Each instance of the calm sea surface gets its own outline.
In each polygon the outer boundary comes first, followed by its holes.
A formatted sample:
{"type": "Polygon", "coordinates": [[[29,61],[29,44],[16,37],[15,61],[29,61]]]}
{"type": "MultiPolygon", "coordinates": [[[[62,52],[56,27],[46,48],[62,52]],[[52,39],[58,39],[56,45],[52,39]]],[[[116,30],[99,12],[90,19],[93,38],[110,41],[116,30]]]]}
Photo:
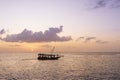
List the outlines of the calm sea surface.
{"type": "Polygon", "coordinates": [[[64,53],[61,54],[65,56],[63,57],[58,60],[47,60],[45,61],[37,60],[37,54],[35,53],[0,53],[0,80],[120,80],[120,53],[64,53]]]}

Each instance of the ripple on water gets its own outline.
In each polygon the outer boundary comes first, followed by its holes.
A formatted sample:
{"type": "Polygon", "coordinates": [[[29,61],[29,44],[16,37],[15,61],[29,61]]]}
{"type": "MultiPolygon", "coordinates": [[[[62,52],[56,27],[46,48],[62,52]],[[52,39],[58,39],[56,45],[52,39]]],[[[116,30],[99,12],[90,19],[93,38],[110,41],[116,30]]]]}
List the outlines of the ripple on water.
{"type": "Polygon", "coordinates": [[[8,55],[0,56],[0,80],[120,80],[120,65],[119,63],[120,59],[120,55],[100,55],[65,55],[64,58],[60,58],[59,60],[51,61],[50,60],[46,61],[39,61],[36,59],[35,58],[35,54],[23,54],[15,55],[17,54],[11,55],[9,53],[9,57],[8,55]]]}

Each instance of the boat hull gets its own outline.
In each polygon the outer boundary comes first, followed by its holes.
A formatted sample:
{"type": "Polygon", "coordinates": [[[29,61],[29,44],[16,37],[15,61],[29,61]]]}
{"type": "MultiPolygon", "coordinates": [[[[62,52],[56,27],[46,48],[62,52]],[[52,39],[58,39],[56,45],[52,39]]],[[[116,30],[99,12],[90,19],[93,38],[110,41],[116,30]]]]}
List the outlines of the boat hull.
{"type": "Polygon", "coordinates": [[[38,54],[38,58],[36,59],[41,60],[58,60],[61,56],[60,57],[57,53],[56,55],[54,54],[40,54],[42,53],[38,54]]]}

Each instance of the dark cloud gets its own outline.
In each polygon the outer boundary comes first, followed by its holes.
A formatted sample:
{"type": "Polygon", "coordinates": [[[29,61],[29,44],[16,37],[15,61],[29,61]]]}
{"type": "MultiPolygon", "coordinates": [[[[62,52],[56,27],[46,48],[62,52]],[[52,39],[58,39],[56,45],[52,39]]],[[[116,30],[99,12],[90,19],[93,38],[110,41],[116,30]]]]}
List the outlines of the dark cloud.
{"type": "Polygon", "coordinates": [[[76,39],[76,41],[84,40],[82,41],[87,42],[88,42],[92,40],[95,40],[97,38],[95,37],[85,37],[83,36],[76,39]]]}
{"type": "Polygon", "coordinates": [[[120,0],[114,0],[116,1],[112,4],[111,5],[112,8],[120,8],[120,0]]]}
{"type": "Polygon", "coordinates": [[[75,40],[78,41],[85,38],[86,37],[80,37],[75,40]]]}
{"type": "Polygon", "coordinates": [[[108,41],[100,40],[97,39],[97,37],[80,37],[77,39],[75,40],[78,41],[82,40],[86,43],[91,41],[92,39],[93,41],[93,42],[97,43],[102,44],[108,43],[108,41]]]}
{"type": "Polygon", "coordinates": [[[49,28],[49,30],[47,30],[44,32],[41,31],[37,32],[33,32],[30,30],[24,29],[21,33],[17,34],[8,35],[4,38],[1,40],[8,42],[44,42],[59,41],[67,41],[72,40],[71,36],[66,36],[68,37],[64,36],[61,37],[57,35],[58,33],[62,32],[63,26],[58,27],[60,28],[49,28]]]}
{"type": "Polygon", "coordinates": [[[4,34],[6,32],[3,28],[1,31],[0,29],[0,35],[4,34]]]}
{"type": "Polygon", "coordinates": [[[109,0],[97,0],[95,6],[92,8],[97,8],[106,7],[109,0]]]}
{"type": "Polygon", "coordinates": [[[93,2],[92,7],[94,9],[106,7],[113,8],[120,8],[120,0],[93,0],[92,4],[93,2]]]}
{"type": "Polygon", "coordinates": [[[87,37],[86,40],[89,40],[87,41],[94,39],[96,39],[96,37],[87,37]]]}
{"type": "Polygon", "coordinates": [[[96,43],[103,44],[108,43],[108,41],[96,40],[96,43]]]}
{"type": "Polygon", "coordinates": [[[85,40],[85,42],[92,41],[90,40],[95,40],[97,38],[95,37],[87,37],[85,40]]]}

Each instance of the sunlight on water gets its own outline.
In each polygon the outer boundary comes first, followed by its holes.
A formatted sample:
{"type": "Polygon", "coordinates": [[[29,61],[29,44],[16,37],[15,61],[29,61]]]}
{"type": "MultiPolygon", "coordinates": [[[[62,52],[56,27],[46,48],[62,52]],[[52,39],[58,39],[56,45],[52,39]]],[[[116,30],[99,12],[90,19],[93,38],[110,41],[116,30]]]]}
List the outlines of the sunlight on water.
{"type": "Polygon", "coordinates": [[[35,53],[18,53],[14,54],[8,53],[1,53],[0,56],[0,80],[120,80],[120,63],[119,65],[120,59],[120,54],[111,55],[94,55],[96,54],[91,55],[85,54],[87,55],[81,55],[73,53],[72,54],[66,53],[64,53],[64,57],[63,57],[58,60],[47,60],[45,61],[37,60],[37,54],[35,53]]]}

